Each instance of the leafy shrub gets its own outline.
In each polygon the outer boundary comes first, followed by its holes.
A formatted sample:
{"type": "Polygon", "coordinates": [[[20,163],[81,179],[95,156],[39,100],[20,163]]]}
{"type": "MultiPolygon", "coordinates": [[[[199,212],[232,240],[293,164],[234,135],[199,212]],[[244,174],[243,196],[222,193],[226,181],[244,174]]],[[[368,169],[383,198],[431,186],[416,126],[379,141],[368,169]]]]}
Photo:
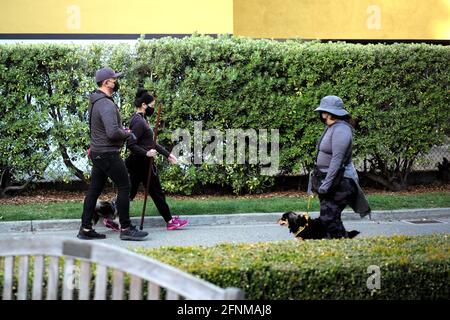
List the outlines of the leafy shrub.
{"type": "Polygon", "coordinates": [[[334,240],[285,241],[270,243],[244,244],[222,244],[212,247],[165,247],[157,249],[135,249],[138,253],[147,255],[186,271],[222,287],[235,286],[245,290],[247,299],[438,299],[448,299],[450,295],[449,283],[450,279],[450,243],[448,235],[434,235],[432,236],[403,236],[334,240]],[[368,267],[373,265],[380,267],[380,290],[367,288],[368,279],[373,273],[368,271],[368,267]]]}
{"type": "MultiPolygon", "coordinates": [[[[280,175],[309,171],[314,161],[315,148],[322,126],[313,110],[323,96],[331,94],[340,95],[357,122],[353,156],[368,163],[368,177],[394,190],[405,188],[408,175],[417,156],[442,143],[444,137],[449,131],[449,94],[450,51],[447,46],[423,44],[362,45],[358,44],[255,40],[224,36],[216,39],[204,36],[193,36],[182,39],[167,38],[139,42],[134,48],[127,45],[94,45],[90,47],[53,45],[0,45],[0,168],[12,182],[19,180],[22,174],[40,176],[50,161],[58,156],[79,179],[87,179],[87,170],[76,166],[76,160],[85,159],[89,140],[86,112],[89,92],[95,89],[93,76],[97,68],[106,65],[125,72],[121,85],[120,105],[125,124],[134,110],[133,103],[136,87],[144,86],[157,95],[159,101],[164,101],[159,142],[171,149],[177,142],[171,140],[173,130],[186,129],[193,133],[194,121],[202,121],[204,130],[216,128],[222,132],[228,129],[279,129],[280,175]]],[[[236,165],[224,164],[206,167],[196,163],[183,181],[177,180],[186,173],[161,165],[162,171],[167,170],[165,187],[171,192],[188,194],[203,187],[205,177],[211,183],[229,188],[236,193],[260,192],[273,185],[273,177],[262,176],[254,164],[236,165]]]]}

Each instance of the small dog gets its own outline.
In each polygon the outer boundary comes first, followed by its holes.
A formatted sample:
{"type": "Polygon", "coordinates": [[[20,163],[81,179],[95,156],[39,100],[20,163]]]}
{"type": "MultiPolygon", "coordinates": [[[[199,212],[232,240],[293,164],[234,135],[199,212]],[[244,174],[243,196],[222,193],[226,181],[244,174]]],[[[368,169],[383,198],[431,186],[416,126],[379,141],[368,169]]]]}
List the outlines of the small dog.
{"type": "Polygon", "coordinates": [[[96,225],[101,218],[103,223],[106,227],[116,231],[120,231],[119,225],[114,221],[117,216],[117,211],[114,199],[111,201],[97,201],[94,213],[93,224],[96,225]]]}
{"type": "MultiPolygon", "coordinates": [[[[323,239],[328,238],[327,233],[319,218],[311,219],[307,213],[303,214],[298,214],[294,212],[290,211],[283,214],[282,217],[276,222],[280,225],[287,225],[291,233],[294,233],[295,237],[300,240],[311,239],[323,239]]],[[[349,238],[353,238],[361,232],[354,230],[347,232],[349,238]]]]}

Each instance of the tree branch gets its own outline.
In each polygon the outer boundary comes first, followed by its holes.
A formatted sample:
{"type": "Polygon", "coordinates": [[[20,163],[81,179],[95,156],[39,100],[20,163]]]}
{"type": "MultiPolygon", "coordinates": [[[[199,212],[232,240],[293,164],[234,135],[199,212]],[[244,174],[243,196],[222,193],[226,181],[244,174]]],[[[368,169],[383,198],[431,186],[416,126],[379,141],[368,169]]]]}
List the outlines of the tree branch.
{"type": "Polygon", "coordinates": [[[19,186],[9,186],[1,190],[0,198],[2,198],[6,197],[6,193],[10,191],[19,191],[25,189],[28,185],[34,178],[35,177],[34,175],[30,177],[30,179],[26,181],[23,185],[19,186]]]}
{"type": "Polygon", "coordinates": [[[59,142],[59,149],[60,149],[64,164],[65,164],[67,168],[72,169],[74,172],[75,176],[82,180],[82,181],[86,183],[88,182],[85,177],[83,171],[77,168],[70,159],[69,154],[68,156],[67,148],[61,144],[59,142]]]}
{"type": "Polygon", "coordinates": [[[365,175],[366,177],[375,182],[379,183],[384,186],[393,191],[398,191],[402,189],[402,186],[396,182],[395,181],[391,181],[388,179],[382,176],[372,172],[367,172],[365,175]]]}
{"type": "Polygon", "coordinates": [[[3,184],[3,178],[8,169],[9,168],[6,168],[3,170],[2,171],[0,179],[0,189],[3,184]]]}
{"type": "MultiPolygon", "coordinates": [[[[83,182],[88,183],[82,171],[75,166],[70,159],[67,149],[62,143],[58,141],[58,146],[62,156],[63,161],[67,168],[73,170],[76,177],[82,180],[83,182]]],[[[49,109],[50,110],[50,114],[53,119],[53,121],[56,128],[59,123],[63,123],[63,118],[57,106],[51,105],[49,109]]],[[[50,97],[53,95],[53,91],[51,87],[51,83],[50,76],[46,70],[45,74],[47,81],[47,90],[50,97]]]]}

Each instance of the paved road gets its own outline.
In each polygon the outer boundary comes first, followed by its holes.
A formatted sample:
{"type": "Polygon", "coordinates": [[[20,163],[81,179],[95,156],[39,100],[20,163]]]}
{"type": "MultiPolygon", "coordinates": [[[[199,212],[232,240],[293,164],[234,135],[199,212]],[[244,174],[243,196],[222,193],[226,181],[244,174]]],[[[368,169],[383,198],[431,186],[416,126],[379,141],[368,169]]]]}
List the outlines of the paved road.
{"type": "MultiPolygon", "coordinates": [[[[107,235],[107,239],[103,240],[95,240],[102,242],[126,247],[190,246],[194,246],[198,245],[211,246],[222,242],[237,243],[244,243],[288,240],[293,239],[287,228],[280,226],[275,223],[256,223],[254,224],[242,224],[220,225],[211,226],[207,225],[194,225],[182,230],[168,231],[162,227],[151,227],[144,229],[150,232],[148,240],[138,242],[120,241],[119,234],[108,229],[98,228],[98,232],[103,232],[107,235]]],[[[344,221],[345,227],[349,230],[355,229],[361,232],[360,237],[366,237],[382,235],[384,236],[395,235],[420,235],[436,233],[450,233],[450,217],[427,219],[431,223],[415,224],[407,221],[414,219],[391,221],[374,221],[366,220],[344,221]]],[[[47,230],[32,232],[4,232],[0,233],[0,239],[21,235],[25,236],[42,237],[53,236],[75,238],[77,231],[75,228],[70,230],[55,230],[51,231],[47,230]]]]}

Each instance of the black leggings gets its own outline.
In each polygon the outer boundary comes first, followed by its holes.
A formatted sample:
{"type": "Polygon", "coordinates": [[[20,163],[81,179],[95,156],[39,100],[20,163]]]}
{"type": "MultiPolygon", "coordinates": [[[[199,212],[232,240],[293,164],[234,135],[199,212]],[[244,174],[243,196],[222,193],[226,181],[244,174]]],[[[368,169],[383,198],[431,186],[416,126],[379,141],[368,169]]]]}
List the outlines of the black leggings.
{"type": "MultiPolygon", "coordinates": [[[[146,157],[130,155],[125,161],[130,177],[131,186],[130,193],[130,199],[133,200],[138,192],[139,185],[142,183],[145,189],[147,182],[149,170],[149,164],[150,158],[146,157]]],[[[155,165],[153,164],[152,174],[148,192],[156,206],[160,215],[161,215],[166,222],[169,222],[172,218],[171,212],[166,200],[155,165]]]]}
{"type": "Polygon", "coordinates": [[[119,219],[122,229],[128,228],[131,224],[129,213],[129,204],[130,182],[124,162],[118,153],[97,153],[91,152],[91,159],[93,164],[91,176],[91,182],[85,198],[82,217],[82,227],[88,229],[92,228],[92,221],[97,200],[103,190],[108,178],[109,177],[117,188],[118,192],[116,203],[117,210],[119,215],[119,219]]]}

